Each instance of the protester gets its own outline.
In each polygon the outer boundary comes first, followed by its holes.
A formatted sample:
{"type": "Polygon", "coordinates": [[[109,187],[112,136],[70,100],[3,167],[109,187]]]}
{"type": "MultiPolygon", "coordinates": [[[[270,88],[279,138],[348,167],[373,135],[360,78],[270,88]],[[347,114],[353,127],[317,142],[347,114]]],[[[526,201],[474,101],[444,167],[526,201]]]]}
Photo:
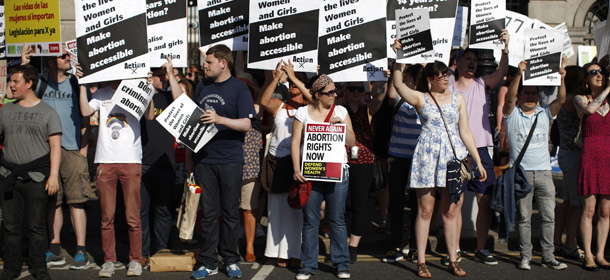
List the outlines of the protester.
{"type": "Polygon", "coordinates": [[[3,257],[4,265],[1,279],[16,279],[21,275],[22,265],[22,241],[26,235],[29,240],[29,260],[33,274],[40,280],[51,279],[44,256],[48,247],[47,240],[47,226],[45,222],[48,196],[54,195],[59,187],[59,173],[61,154],[61,140],[62,132],[61,121],[56,111],[38,98],[34,90],[38,83],[38,72],[33,66],[27,65],[13,67],[8,85],[12,94],[16,101],[6,104],[0,108],[0,133],[3,137],[3,152],[0,170],[4,198],[2,202],[5,248],[3,257]]]}
{"type": "MultiPolygon", "coordinates": [[[[326,203],[326,215],[330,222],[331,252],[331,260],[336,270],[337,277],[341,279],[350,279],[349,266],[349,252],[346,238],[347,232],[344,217],[346,196],[347,196],[349,181],[347,165],[343,164],[343,181],[335,183],[331,182],[312,181],[311,193],[303,210],[303,221],[301,255],[303,267],[296,276],[296,280],[306,280],[316,273],[318,268],[318,232],[320,221],[320,211],[323,199],[326,203]]],[[[300,163],[303,129],[309,122],[322,122],[330,115],[329,124],[342,123],[346,125],[346,134],[345,143],[350,149],[355,143],[355,137],[350,118],[346,109],[340,105],[334,106],[337,91],[333,82],[326,74],[311,78],[312,83],[310,90],[314,103],[298,108],[293,125],[293,134],[291,146],[291,153],[294,172],[293,179],[302,183],[308,182],[301,173],[300,163]]],[[[343,155],[343,161],[347,163],[347,154],[343,155]]]]}
{"type": "Polygon", "coordinates": [[[608,74],[607,59],[605,64],[597,63],[588,64],[583,67],[587,74],[585,80],[589,90],[583,95],[575,95],[574,102],[577,109],[583,115],[581,132],[582,136],[581,163],[578,178],[578,193],[584,201],[581,222],[581,231],[583,242],[583,248],[585,252],[585,259],[582,266],[585,270],[596,271],[599,267],[610,270],[610,263],[604,258],[605,245],[607,241],[609,229],[610,203],[610,175],[607,170],[610,155],[609,150],[609,130],[607,118],[610,107],[607,102],[607,98],[610,91],[610,79],[608,74]],[[597,232],[597,251],[594,258],[592,247],[593,226],[592,221],[597,208],[598,213],[597,232]]]}
{"type": "MultiPolygon", "coordinates": [[[[407,187],[409,182],[409,176],[404,176],[410,173],[413,154],[421,131],[421,123],[417,110],[398,95],[393,85],[392,85],[388,93],[391,102],[398,108],[393,120],[392,135],[390,139],[388,153],[391,157],[389,174],[390,208],[391,240],[392,249],[388,251],[382,261],[387,262],[393,262],[401,260],[404,258],[402,247],[403,237],[403,229],[405,198],[405,187],[407,187]]],[[[412,261],[416,261],[417,246],[415,231],[415,225],[418,211],[417,198],[415,189],[409,189],[410,223],[409,229],[410,235],[410,240],[407,255],[407,260],[412,261]]],[[[426,90],[418,88],[416,82],[423,79],[422,74],[424,66],[420,64],[415,64],[405,69],[404,79],[404,83],[410,88],[414,90],[426,90]]]]}
{"type": "Polygon", "coordinates": [[[168,248],[173,214],[172,196],[175,179],[175,156],[174,137],[162,127],[156,119],[173,100],[173,96],[179,96],[183,93],[174,76],[173,66],[169,59],[161,68],[152,69],[152,86],[155,91],[153,98],[154,120],[142,119],[140,123],[142,134],[142,170],[140,191],[141,203],[140,214],[142,233],[142,266],[147,268],[150,257],[162,249],[168,248]],[[164,86],[165,82],[169,82],[171,91],[165,91],[164,86]],[[151,242],[151,231],[153,232],[154,242],[151,242]],[[152,224],[154,228],[150,229],[152,224]]]}
{"type": "MultiPolygon", "coordinates": [[[[257,119],[250,93],[246,85],[232,76],[230,71],[233,65],[233,57],[230,49],[224,45],[215,45],[206,52],[205,74],[208,79],[203,81],[198,84],[192,99],[206,112],[200,117],[202,124],[214,124],[218,130],[215,136],[197,153],[193,157],[195,180],[199,186],[203,186],[201,196],[202,222],[202,246],[198,259],[199,267],[190,277],[200,279],[218,273],[218,254],[222,257],[229,277],[241,277],[242,273],[237,264],[240,259],[237,250],[239,219],[239,199],[241,190],[244,159],[243,148],[245,133],[251,128],[251,119],[257,119]],[[222,229],[219,225],[219,216],[222,210],[222,229]]],[[[187,161],[191,152],[187,151],[187,161]]]]}
{"type": "Polygon", "coordinates": [[[263,92],[259,103],[273,118],[272,134],[268,153],[263,162],[261,180],[263,186],[268,192],[268,215],[267,236],[265,252],[266,257],[278,259],[275,264],[279,267],[292,267],[301,268],[301,233],[303,218],[301,211],[289,207],[287,203],[288,189],[292,174],[294,173],[290,151],[293,123],[297,109],[307,104],[307,100],[311,99],[310,91],[305,88],[306,76],[302,73],[295,73],[293,65],[289,62],[281,62],[277,66],[273,78],[263,92]],[[286,103],[280,98],[275,96],[276,89],[283,76],[287,76],[290,84],[289,90],[290,96],[286,103]]]}
{"type": "MultiPolygon", "coordinates": [[[[497,261],[485,247],[491,223],[492,213],[489,204],[495,180],[495,174],[493,158],[493,142],[491,126],[488,117],[490,110],[488,102],[490,92],[502,82],[508,71],[509,34],[505,28],[499,36],[499,41],[505,44],[498,68],[491,74],[481,77],[475,77],[478,66],[478,51],[470,48],[458,53],[456,60],[456,71],[450,78],[448,91],[460,93],[464,98],[468,112],[470,130],[472,131],[478,151],[488,176],[486,181],[471,180],[465,183],[466,188],[475,193],[478,209],[476,221],[477,237],[477,246],[475,254],[475,259],[489,265],[496,265],[497,261]]],[[[458,240],[460,239],[462,224],[461,208],[463,200],[458,203],[458,240]]],[[[458,261],[461,261],[460,247],[458,243],[458,261]]],[[[449,264],[447,256],[443,261],[445,265],[449,264]]]]}
{"type": "MultiPolygon", "coordinates": [[[[429,91],[424,93],[411,89],[403,83],[404,64],[396,63],[394,71],[393,83],[399,95],[416,109],[422,121],[422,132],[418,140],[413,156],[409,187],[416,189],[419,207],[416,224],[417,252],[425,252],[427,243],[429,227],[435,201],[436,188],[440,188],[441,200],[441,211],[443,220],[445,237],[449,256],[449,271],[456,276],[465,276],[466,272],[457,264],[458,231],[457,216],[459,207],[450,200],[451,194],[446,181],[447,162],[451,160],[455,152],[459,160],[466,157],[469,151],[481,173],[480,181],[484,181],[486,177],[486,172],[482,165],[475,143],[469,128],[467,108],[463,96],[447,90],[449,76],[447,67],[443,62],[438,62],[426,64],[423,73],[424,79],[418,81],[426,89],[430,83],[429,91]],[[446,109],[440,113],[435,101],[430,101],[431,98],[438,99],[438,106],[446,109]],[[451,133],[451,139],[447,134],[451,133]]],[[[421,253],[418,257],[418,276],[430,279],[431,275],[425,263],[425,255],[421,253]]],[[[396,39],[393,49],[401,48],[401,44],[396,39]]],[[[459,200],[463,193],[455,194],[459,200]]]]}
{"type": "MultiPolygon", "coordinates": [[[[532,258],[531,223],[533,200],[535,196],[541,218],[541,227],[542,267],[558,270],[566,269],[567,265],[556,260],[553,253],[554,214],[555,202],[555,190],[552,178],[548,145],[550,122],[557,114],[565,101],[565,65],[561,66],[560,72],[562,81],[559,89],[557,98],[551,104],[541,107],[537,105],[539,99],[537,86],[520,86],[522,76],[526,69],[526,62],[522,61],[519,65],[517,74],[510,85],[503,108],[503,112],[508,138],[511,165],[515,162],[528,136],[531,127],[535,122],[536,126],[533,135],[521,162],[520,163],[526,173],[527,182],[534,188],[525,197],[517,198],[517,228],[519,235],[519,244],[521,260],[517,268],[525,270],[531,269],[530,263],[532,258]]],[[[567,58],[561,61],[565,64],[567,58]]]]}
{"type": "MultiPolygon", "coordinates": [[[[63,223],[63,212],[61,206],[64,195],[70,210],[70,216],[76,237],[77,247],[73,262],[69,265],[70,269],[84,269],[89,263],[86,251],[86,231],[87,217],[83,205],[91,197],[95,197],[90,185],[87,158],[90,128],[89,123],[89,118],[83,118],[80,111],[79,100],[79,89],[77,77],[67,72],[72,69],[68,52],[64,49],[61,56],[55,57],[45,57],[44,61],[47,69],[39,78],[36,89],[37,96],[56,110],[59,115],[62,125],[62,143],[60,167],[60,176],[61,184],[56,196],[51,197],[48,221],[49,227],[50,250],[46,254],[46,261],[48,266],[65,264],[65,257],[61,254],[60,234],[63,223]]],[[[21,56],[23,65],[29,63],[34,50],[24,45],[21,56]]],[[[79,75],[83,74],[78,70],[79,75]]]]}
{"type": "Polygon", "coordinates": [[[566,89],[566,101],[557,115],[556,121],[560,132],[560,141],[558,157],[558,163],[562,171],[563,181],[560,191],[563,202],[556,211],[554,235],[554,251],[556,256],[558,255],[583,261],[585,252],[578,247],[576,239],[577,231],[579,227],[582,213],[582,199],[578,194],[578,174],[580,167],[580,148],[574,141],[579,132],[580,126],[580,119],[576,108],[573,101],[575,96],[581,94],[586,90],[585,83],[585,78],[586,74],[582,68],[578,66],[567,66],[565,79],[566,89]],[[562,241],[562,236],[565,228],[566,232],[566,241],[564,245],[562,241]]]}
{"type": "MultiPolygon", "coordinates": [[[[345,107],[350,117],[356,138],[356,143],[352,148],[346,147],[346,152],[349,156],[348,163],[350,170],[349,186],[352,218],[350,233],[349,250],[350,264],[356,263],[357,259],[357,249],[365,228],[368,223],[367,218],[367,204],[370,188],[374,178],[374,157],[372,153],[373,145],[373,132],[370,121],[372,117],[379,109],[386,94],[385,87],[385,83],[380,82],[376,83],[372,91],[373,99],[366,105],[364,101],[365,93],[365,86],[363,82],[349,82],[344,85],[342,92],[346,97],[346,102],[345,107]]],[[[389,77],[389,69],[385,74],[389,77]]]]}
{"type": "MultiPolygon", "coordinates": [[[[141,259],[142,255],[142,233],[140,215],[141,202],[140,197],[140,187],[142,171],[142,159],[141,128],[140,123],[136,117],[118,106],[114,106],[110,101],[119,85],[120,80],[110,82],[109,86],[97,90],[91,101],[86,104],[87,94],[86,85],[81,85],[80,102],[82,116],[90,116],[98,110],[100,122],[99,131],[96,150],[95,163],[99,164],[97,171],[96,189],[98,193],[102,215],[101,224],[102,245],[104,253],[104,262],[98,274],[99,277],[109,278],[114,274],[116,259],[114,220],[116,205],[117,184],[119,181],[123,192],[126,219],[129,227],[129,240],[130,246],[127,276],[139,276],[142,272],[141,259]]],[[[154,117],[154,100],[152,99],[143,116],[151,121],[154,117]]]]}

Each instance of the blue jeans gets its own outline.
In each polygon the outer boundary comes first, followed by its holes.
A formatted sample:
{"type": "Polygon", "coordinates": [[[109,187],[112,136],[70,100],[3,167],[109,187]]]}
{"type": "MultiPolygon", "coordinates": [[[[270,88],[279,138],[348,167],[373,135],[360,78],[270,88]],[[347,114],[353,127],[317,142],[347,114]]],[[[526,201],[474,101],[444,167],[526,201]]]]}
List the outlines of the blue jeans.
{"type": "Polygon", "coordinates": [[[142,165],[142,172],[140,193],[141,201],[140,215],[142,232],[142,256],[148,258],[159,250],[168,248],[168,242],[172,224],[172,188],[174,187],[175,175],[174,169],[170,167],[162,167],[158,166],[142,165]],[[151,237],[150,220],[151,212],[153,213],[154,239],[154,245],[152,255],[151,252],[151,237]]]}
{"type": "Polygon", "coordinates": [[[347,239],[347,231],[344,217],[346,198],[348,192],[349,182],[348,168],[344,168],[343,172],[343,181],[339,183],[312,181],[312,190],[308,200],[303,210],[303,223],[302,234],[301,257],[303,264],[302,271],[308,271],[315,275],[318,268],[318,255],[319,249],[318,236],[318,232],[320,221],[320,210],[322,201],[326,200],[326,216],[329,220],[331,241],[331,260],[337,271],[344,270],[349,270],[349,255],[347,239]]]}

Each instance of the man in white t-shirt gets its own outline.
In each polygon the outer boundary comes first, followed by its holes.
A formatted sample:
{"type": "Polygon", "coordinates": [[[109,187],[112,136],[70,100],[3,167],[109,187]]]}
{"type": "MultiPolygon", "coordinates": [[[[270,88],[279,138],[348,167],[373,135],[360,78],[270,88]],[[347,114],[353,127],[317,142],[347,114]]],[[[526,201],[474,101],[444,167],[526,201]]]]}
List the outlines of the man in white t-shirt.
{"type": "MultiPolygon", "coordinates": [[[[102,244],[105,256],[103,265],[99,273],[99,277],[111,277],[115,269],[116,256],[114,226],[114,217],[116,206],[117,183],[120,182],[123,189],[126,219],[129,227],[130,250],[129,257],[130,261],[127,272],[127,276],[138,276],[142,274],[141,257],[142,236],[140,218],[140,189],[142,150],[140,124],[138,119],[126,111],[110,102],[121,81],[111,81],[110,86],[97,90],[90,102],[80,102],[83,116],[89,116],[99,110],[99,131],[95,157],[95,163],[99,164],[97,171],[97,180],[96,187],[100,201],[102,215],[101,224],[102,244]]],[[[149,120],[154,119],[153,104],[152,99],[144,115],[149,120]]],[[[80,99],[87,98],[85,85],[81,85],[80,99]]]]}

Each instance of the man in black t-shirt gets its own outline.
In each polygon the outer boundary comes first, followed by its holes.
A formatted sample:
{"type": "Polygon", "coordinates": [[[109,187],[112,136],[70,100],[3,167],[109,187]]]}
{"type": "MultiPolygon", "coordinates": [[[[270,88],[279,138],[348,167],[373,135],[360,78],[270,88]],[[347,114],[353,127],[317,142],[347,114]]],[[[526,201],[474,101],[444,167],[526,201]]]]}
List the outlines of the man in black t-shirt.
{"type": "MultiPolygon", "coordinates": [[[[150,120],[144,118],[140,121],[142,134],[142,170],[140,194],[141,198],[140,214],[142,233],[142,266],[146,267],[151,255],[162,249],[167,249],[172,219],[172,189],[175,179],[175,160],[174,137],[162,127],[156,119],[150,120]],[[151,231],[150,227],[151,221],[151,209],[154,228],[154,244],[151,240],[151,231]]],[[[160,68],[152,69],[152,84],[155,90],[153,97],[155,118],[160,115],[163,111],[173,100],[173,95],[178,96],[183,93],[174,76],[173,66],[170,59],[160,68]],[[169,81],[171,92],[163,89],[166,80],[169,81]]]]}
{"type": "MultiPolygon", "coordinates": [[[[209,124],[214,123],[218,130],[217,134],[193,157],[195,179],[198,185],[202,187],[201,199],[202,217],[202,246],[199,258],[200,268],[192,274],[192,278],[199,279],[218,273],[218,260],[216,248],[223,259],[229,277],[241,277],[242,273],[236,264],[241,259],[237,252],[239,217],[239,203],[241,191],[241,182],[244,159],[243,154],[243,146],[245,134],[251,126],[251,119],[255,119],[256,115],[250,92],[246,84],[233,77],[230,72],[233,62],[231,50],[227,46],[217,45],[209,49],[206,54],[205,74],[209,79],[199,83],[192,98],[205,112],[200,118],[203,124],[209,124]],[[218,216],[222,213],[222,228],[219,228],[218,216]]],[[[187,151],[187,161],[189,156],[187,151]]]]}

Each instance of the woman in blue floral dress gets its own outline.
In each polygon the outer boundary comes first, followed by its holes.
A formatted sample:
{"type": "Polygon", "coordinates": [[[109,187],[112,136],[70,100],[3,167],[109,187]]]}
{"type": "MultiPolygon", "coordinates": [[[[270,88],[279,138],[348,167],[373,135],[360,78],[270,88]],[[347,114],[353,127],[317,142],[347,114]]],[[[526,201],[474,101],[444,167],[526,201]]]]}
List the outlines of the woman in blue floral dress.
{"type": "MultiPolygon", "coordinates": [[[[460,268],[456,260],[456,251],[459,240],[457,236],[457,215],[460,215],[455,204],[451,202],[449,190],[446,186],[446,180],[447,162],[455,158],[442,117],[445,119],[458,159],[465,158],[469,151],[481,173],[481,181],[486,180],[486,172],[482,165],[472,134],[468,125],[468,117],[466,105],[462,95],[447,91],[448,85],[448,68],[444,63],[438,62],[426,64],[423,72],[424,80],[418,81],[422,86],[418,88],[428,88],[428,92],[420,92],[409,88],[402,82],[403,76],[404,64],[396,63],[394,71],[393,84],[401,98],[416,108],[422,123],[422,130],[414,153],[409,187],[416,190],[418,201],[418,213],[415,229],[418,252],[425,252],[427,243],[430,224],[435,202],[436,188],[439,188],[441,197],[440,203],[447,249],[449,253],[450,263],[448,269],[451,273],[457,276],[465,276],[466,272],[460,268]],[[442,111],[442,116],[432,97],[437,101],[442,111]]],[[[432,277],[425,263],[425,254],[419,254],[418,259],[418,276],[424,278],[432,277]]],[[[400,42],[396,41],[394,45],[394,50],[401,48],[400,42]]]]}

